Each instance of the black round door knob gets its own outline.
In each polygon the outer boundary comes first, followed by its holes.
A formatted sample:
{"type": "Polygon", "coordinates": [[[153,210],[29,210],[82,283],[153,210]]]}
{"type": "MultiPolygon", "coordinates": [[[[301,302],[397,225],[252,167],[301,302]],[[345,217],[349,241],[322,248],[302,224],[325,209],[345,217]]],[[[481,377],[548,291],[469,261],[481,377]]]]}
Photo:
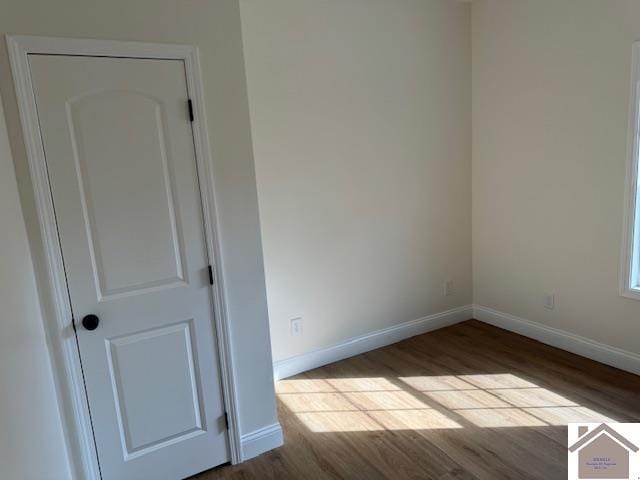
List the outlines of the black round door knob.
{"type": "Polygon", "coordinates": [[[96,315],[92,314],[90,314],[85,316],[82,320],[82,324],[85,329],[90,331],[94,330],[98,327],[99,323],[99,319],[96,315]]]}

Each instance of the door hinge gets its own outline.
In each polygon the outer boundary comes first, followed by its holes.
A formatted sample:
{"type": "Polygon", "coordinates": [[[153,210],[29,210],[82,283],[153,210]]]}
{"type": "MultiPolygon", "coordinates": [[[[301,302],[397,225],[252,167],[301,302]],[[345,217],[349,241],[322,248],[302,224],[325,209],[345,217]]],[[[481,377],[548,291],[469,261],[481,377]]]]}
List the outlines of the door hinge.
{"type": "Polygon", "coordinates": [[[212,265],[208,265],[208,270],[210,286],[214,284],[214,280],[213,269],[212,265]]]}
{"type": "Polygon", "coordinates": [[[226,429],[229,430],[229,424],[228,415],[226,411],[224,413],[224,418],[226,429]]]}
{"type": "Polygon", "coordinates": [[[188,106],[189,118],[192,123],[194,120],[194,115],[193,104],[191,99],[188,99],[188,106]]]}

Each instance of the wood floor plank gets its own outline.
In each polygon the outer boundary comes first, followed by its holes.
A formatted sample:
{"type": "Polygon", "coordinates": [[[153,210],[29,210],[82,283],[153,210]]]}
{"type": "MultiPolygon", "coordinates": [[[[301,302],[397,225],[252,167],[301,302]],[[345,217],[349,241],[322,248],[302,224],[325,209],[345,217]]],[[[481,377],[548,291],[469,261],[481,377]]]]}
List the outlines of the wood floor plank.
{"type": "Polygon", "coordinates": [[[192,478],[199,480],[235,479],[324,479],[543,480],[566,478],[566,422],[640,421],[640,377],[569,353],[477,321],[470,321],[425,334],[281,381],[277,386],[279,417],[285,434],[285,446],[239,465],[219,467],[192,478]]]}

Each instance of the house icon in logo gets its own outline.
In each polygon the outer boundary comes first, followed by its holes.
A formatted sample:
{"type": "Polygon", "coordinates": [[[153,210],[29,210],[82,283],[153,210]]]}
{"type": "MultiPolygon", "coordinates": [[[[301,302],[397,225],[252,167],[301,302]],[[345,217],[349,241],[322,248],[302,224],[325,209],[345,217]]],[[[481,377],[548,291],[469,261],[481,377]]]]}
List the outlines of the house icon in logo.
{"type": "Polygon", "coordinates": [[[609,426],[604,423],[589,431],[589,427],[583,426],[578,427],[579,439],[568,448],[570,452],[578,452],[578,479],[628,479],[630,454],[637,452],[639,448],[609,426]]]}

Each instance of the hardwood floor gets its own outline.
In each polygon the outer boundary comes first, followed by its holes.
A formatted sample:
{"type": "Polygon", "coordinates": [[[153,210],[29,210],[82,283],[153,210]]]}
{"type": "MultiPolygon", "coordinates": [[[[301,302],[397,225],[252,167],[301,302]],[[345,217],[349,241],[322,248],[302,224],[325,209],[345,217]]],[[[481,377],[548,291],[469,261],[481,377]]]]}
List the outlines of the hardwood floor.
{"type": "Polygon", "coordinates": [[[477,480],[566,479],[566,422],[640,421],[640,377],[612,368],[485,324],[473,320],[416,337],[281,381],[277,386],[279,415],[285,436],[285,446],[237,466],[223,466],[194,477],[199,480],[230,479],[472,479],[477,480]]]}

